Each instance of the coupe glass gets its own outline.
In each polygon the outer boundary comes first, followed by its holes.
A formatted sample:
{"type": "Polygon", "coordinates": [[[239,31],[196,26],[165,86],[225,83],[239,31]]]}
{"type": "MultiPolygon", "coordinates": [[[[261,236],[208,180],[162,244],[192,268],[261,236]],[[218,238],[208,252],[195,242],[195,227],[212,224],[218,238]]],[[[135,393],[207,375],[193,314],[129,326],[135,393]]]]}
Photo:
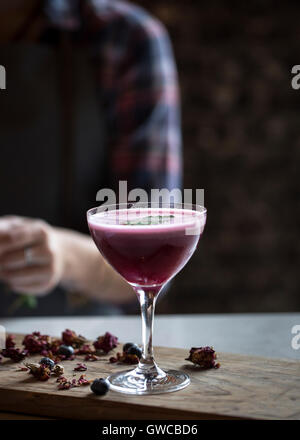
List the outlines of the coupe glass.
{"type": "Polygon", "coordinates": [[[109,264],[131,285],[137,296],[141,306],[143,353],[138,365],[135,369],[112,374],[108,378],[112,389],[119,392],[130,394],[153,394],[177,391],[189,385],[190,381],[189,376],[182,371],[171,370],[165,371],[158,367],[154,359],[152,343],[154,310],[156,301],[164,285],[182,269],[195,251],[206,222],[206,209],[198,205],[169,203],[127,203],[129,204],[105,205],[88,210],[87,216],[90,232],[99,251],[109,264]]]}

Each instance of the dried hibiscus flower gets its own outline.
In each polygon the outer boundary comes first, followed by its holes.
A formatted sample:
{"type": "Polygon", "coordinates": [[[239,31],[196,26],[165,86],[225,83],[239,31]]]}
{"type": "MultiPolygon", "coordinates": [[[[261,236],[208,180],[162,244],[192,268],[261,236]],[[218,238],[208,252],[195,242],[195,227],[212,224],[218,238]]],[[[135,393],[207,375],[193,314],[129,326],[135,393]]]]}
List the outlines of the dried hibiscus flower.
{"type": "Polygon", "coordinates": [[[64,367],[62,365],[56,364],[53,369],[53,373],[57,376],[61,376],[64,372],[64,367]]]}
{"type": "Polygon", "coordinates": [[[77,363],[77,367],[74,368],[74,371],[85,371],[87,370],[87,366],[83,363],[77,363]]]}
{"type": "Polygon", "coordinates": [[[60,339],[52,339],[49,347],[49,351],[54,355],[57,354],[58,351],[60,347],[63,343],[64,342],[60,339]]]}
{"type": "Polygon", "coordinates": [[[45,350],[49,350],[50,344],[50,336],[46,335],[41,335],[40,332],[34,332],[31,334],[29,334],[25,336],[23,340],[23,344],[30,354],[40,353],[44,351],[45,350]]]}
{"type": "Polygon", "coordinates": [[[5,347],[6,349],[15,348],[15,344],[16,345],[14,341],[15,336],[13,335],[7,335],[6,340],[6,347],[5,347]]]}
{"type": "Polygon", "coordinates": [[[88,355],[87,353],[84,359],[86,361],[98,361],[99,359],[100,358],[93,353],[89,353],[88,355]]]}
{"type": "Polygon", "coordinates": [[[59,377],[57,380],[58,384],[59,382],[58,389],[60,390],[64,390],[76,387],[88,385],[91,382],[85,378],[85,375],[81,375],[77,381],[76,379],[68,380],[67,378],[63,377],[59,377]]]}
{"type": "Polygon", "coordinates": [[[49,379],[51,375],[51,370],[48,366],[44,364],[30,363],[25,363],[24,365],[29,369],[31,374],[39,380],[41,381],[45,381],[49,379]]]}
{"type": "Polygon", "coordinates": [[[15,362],[19,362],[23,360],[28,354],[28,350],[23,350],[16,348],[10,348],[6,349],[3,349],[1,353],[3,357],[8,358],[15,362]]]}
{"type": "Polygon", "coordinates": [[[100,350],[107,354],[110,351],[117,347],[118,342],[118,338],[107,331],[104,335],[98,337],[96,341],[95,340],[93,344],[96,350],[100,350]]]}
{"type": "Polygon", "coordinates": [[[60,390],[67,389],[71,388],[72,384],[71,385],[71,381],[68,380],[64,377],[59,377],[57,380],[58,383],[59,381],[58,389],[60,390]]]}
{"type": "Polygon", "coordinates": [[[90,384],[91,381],[86,379],[85,376],[86,375],[81,375],[77,382],[78,386],[85,386],[89,384],[90,384]]]}
{"type": "Polygon", "coordinates": [[[45,381],[49,379],[50,378],[51,372],[50,368],[44,365],[40,365],[40,368],[35,372],[37,373],[32,373],[37,379],[41,381],[45,381]]]}
{"type": "Polygon", "coordinates": [[[60,383],[67,382],[67,379],[63,376],[61,376],[57,378],[56,382],[60,383]]]}
{"type": "Polygon", "coordinates": [[[29,372],[33,374],[40,368],[40,364],[39,363],[29,362],[24,362],[24,366],[31,371],[29,372]]]}
{"type": "Polygon", "coordinates": [[[9,334],[6,338],[6,342],[5,349],[1,350],[1,354],[4,358],[8,358],[14,361],[14,362],[18,362],[24,359],[28,354],[28,350],[22,350],[18,348],[15,348],[14,336],[9,334]]]}
{"type": "Polygon", "coordinates": [[[73,330],[66,329],[62,334],[62,340],[64,344],[74,346],[72,347],[78,348],[80,347],[87,342],[86,338],[80,335],[77,335],[76,332],[72,331],[73,330]]]}
{"type": "Polygon", "coordinates": [[[199,367],[207,369],[212,368],[219,368],[220,364],[216,362],[217,355],[213,348],[214,347],[205,346],[207,347],[191,348],[189,355],[189,357],[185,359],[195,364],[201,366],[199,367]]]}
{"type": "Polygon", "coordinates": [[[77,350],[75,352],[76,355],[83,355],[90,354],[94,354],[96,353],[94,348],[87,344],[85,344],[77,350]]]}
{"type": "Polygon", "coordinates": [[[121,353],[117,352],[116,357],[111,357],[109,360],[110,363],[114,363],[118,362],[126,364],[138,364],[139,362],[139,358],[137,355],[133,354],[129,354],[125,352],[121,353]]]}

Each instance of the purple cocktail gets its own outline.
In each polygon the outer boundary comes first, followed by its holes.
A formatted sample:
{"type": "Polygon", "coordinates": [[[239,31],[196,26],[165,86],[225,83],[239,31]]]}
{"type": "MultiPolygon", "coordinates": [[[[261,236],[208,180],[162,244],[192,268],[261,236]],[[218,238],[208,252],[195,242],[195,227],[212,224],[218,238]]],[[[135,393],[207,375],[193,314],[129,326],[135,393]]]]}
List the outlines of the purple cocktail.
{"type": "Polygon", "coordinates": [[[152,205],[129,204],[102,208],[94,208],[88,212],[88,223],[91,234],[99,250],[108,263],[133,287],[140,301],[143,321],[143,338],[144,346],[143,355],[137,368],[133,371],[118,373],[108,378],[113,389],[120,392],[136,394],[148,394],[174,391],[189,385],[189,378],[185,373],[178,371],[163,372],[155,363],[152,348],[152,329],[154,309],[156,299],[163,286],[183,268],[194,252],[204,228],[206,219],[206,208],[190,206],[187,208],[183,205],[156,207],[152,205]]]}

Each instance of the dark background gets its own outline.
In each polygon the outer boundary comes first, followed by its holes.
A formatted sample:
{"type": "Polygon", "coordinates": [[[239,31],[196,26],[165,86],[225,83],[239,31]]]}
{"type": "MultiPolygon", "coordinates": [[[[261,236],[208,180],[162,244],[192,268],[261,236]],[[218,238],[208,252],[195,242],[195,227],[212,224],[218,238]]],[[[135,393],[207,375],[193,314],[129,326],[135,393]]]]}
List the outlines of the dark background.
{"type": "Polygon", "coordinates": [[[300,63],[300,5],[296,2],[252,1],[194,1],[138,0],[134,3],[142,5],[162,21],[170,33],[176,57],[181,85],[184,152],[185,188],[204,188],[208,217],[207,225],[198,250],[184,270],[175,278],[169,292],[160,301],[157,313],[242,312],[278,312],[299,310],[300,302],[299,275],[299,189],[300,137],[299,118],[300,92],[291,88],[291,66],[300,63]]]}

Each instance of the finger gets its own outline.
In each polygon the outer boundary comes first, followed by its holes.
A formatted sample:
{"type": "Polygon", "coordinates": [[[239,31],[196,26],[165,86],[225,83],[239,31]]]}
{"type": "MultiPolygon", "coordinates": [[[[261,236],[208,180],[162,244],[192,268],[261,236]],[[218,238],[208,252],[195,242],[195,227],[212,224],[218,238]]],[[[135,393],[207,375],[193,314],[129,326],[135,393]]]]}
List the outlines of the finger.
{"type": "Polygon", "coordinates": [[[11,286],[11,288],[14,292],[22,294],[32,295],[39,296],[44,296],[52,290],[51,286],[46,285],[43,283],[44,284],[36,283],[38,284],[28,285],[19,285],[11,286]]]}
{"type": "Polygon", "coordinates": [[[43,282],[43,284],[26,285],[20,285],[10,286],[11,291],[15,293],[24,294],[28,295],[43,296],[50,292],[51,292],[52,288],[46,284],[46,286],[43,282]]]}
{"type": "Polygon", "coordinates": [[[24,248],[31,245],[41,242],[46,239],[47,235],[45,226],[43,222],[36,221],[28,223],[25,223],[19,226],[14,229],[10,229],[7,233],[1,237],[0,242],[0,254],[4,254],[6,252],[24,248]]]}
{"type": "Polygon", "coordinates": [[[10,289],[15,292],[17,293],[34,295],[39,296],[43,296],[50,292],[51,291],[53,287],[51,285],[48,281],[38,281],[40,282],[25,284],[21,283],[21,284],[17,283],[11,284],[9,284],[10,289]]]}
{"type": "MultiPolygon", "coordinates": [[[[25,256],[25,252],[23,248],[22,250],[18,250],[7,252],[0,256],[0,268],[3,270],[10,270],[23,268],[28,266],[25,256]]],[[[43,246],[39,245],[31,247],[31,257],[32,259],[30,264],[31,266],[36,265],[40,266],[50,264],[50,259],[49,252],[48,254],[43,246]]]]}
{"type": "Polygon", "coordinates": [[[4,235],[8,233],[10,230],[15,228],[19,226],[24,223],[24,219],[20,217],[12,216],[2,216],[4,217],[0,217],[0,238],[4,235]]]}
{"type": "Polygon", "coordinates": [[[39,266],[31,266],[26,268],[11,270],[1,270],[1,276],[6,282],[12,286],[29,285],[33,285],[39,283],[45,282],[45,281],[50,279],[51,275],[51,269],[47,266],[43,267],[39,266]]]}

